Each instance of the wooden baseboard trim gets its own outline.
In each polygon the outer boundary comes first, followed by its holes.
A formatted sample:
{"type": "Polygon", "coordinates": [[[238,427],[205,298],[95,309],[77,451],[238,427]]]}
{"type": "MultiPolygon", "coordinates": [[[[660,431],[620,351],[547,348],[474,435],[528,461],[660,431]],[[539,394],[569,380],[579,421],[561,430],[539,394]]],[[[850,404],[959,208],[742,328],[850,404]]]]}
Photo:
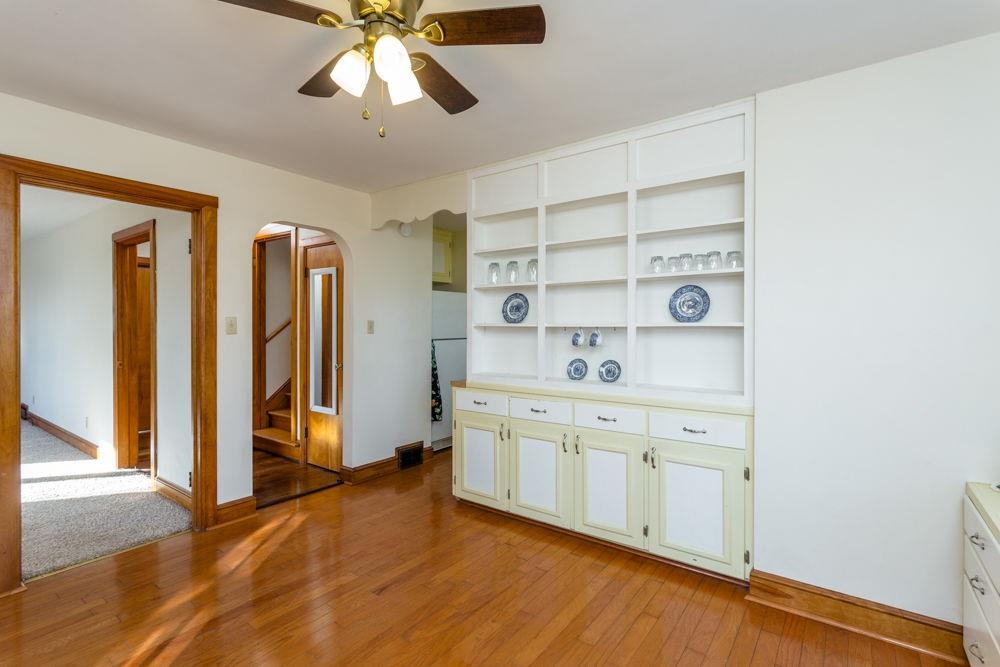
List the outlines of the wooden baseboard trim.
{"type": "Polygon", "coordinates": [[[256,503],[256,499],[253,495],[248,497],[226,502],[217,506],[216,511],[216,522],[212,529],[218,528],[219,526],[253,517],[257,513],[256,503]]]}
{"type": "Polygon", "coordinates": [[[458,503],[507,518],[561,533],[568,536],[628,553],[666,565],[672,566],[746,588],[748,584],[746,581],[659,556],[643,550],[612,542],[516,514],[467,501],[460,498],[454,498],[458,503]]]}
{"type": "Polygon", "coordinates": [[[33,425],[47,432],[91,457],[96,459],[98,456],[98,446],[39,416],[34,414],[29,411],[27,414],[27,420],[33,425]]]}
{"type": "Polygon", "coordinates": [[[750,576],[750,590],[745,599],[773,608],[862,634],[867,636],[911,649],[957,664],[966,664],[961,626],[948,622],[815,586],[753,569],[750,576]]]}
{"type": "Polygon", "coordinates": [[[154,488],[156,492],[191,511],[192,507],[192,501],[190,492],[166,480],[157,477],[154,481],[154,488]]]}
{"type": "MultiPolygon", "coordinates": [[[[353,468],[342,466],[339,472],[345,484],[356,485],[400,471],[398,453],[401,448],[397,448],[394,456],[353,468]]],[[[422,449],[422,463],[427,462],[434,454],[433,449],[428,445],[422,449]]]]}
{"type": "Polygon", "coordinates": [[[22,584],[19,586],[11,590],[4,592],[0,593],[0,599],[18,594],[26,590],[26,587],[22,584]]]}

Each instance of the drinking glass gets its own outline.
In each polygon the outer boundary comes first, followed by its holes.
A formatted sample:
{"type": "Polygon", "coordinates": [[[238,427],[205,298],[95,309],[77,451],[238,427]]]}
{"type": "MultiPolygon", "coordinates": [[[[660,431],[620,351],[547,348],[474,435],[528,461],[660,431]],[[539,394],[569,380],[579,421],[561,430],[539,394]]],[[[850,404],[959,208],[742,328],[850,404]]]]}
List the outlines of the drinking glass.
{"type": "Polygon", "coordinates": [[[726,267],[734,269],[743,268],[743,255],[741,251],[731,251],[727,253],[726,260],[726,267]]]}
{"type": "Polygon", "coordinates": [[[717,270],[722,269],[723,265],[722,255],[720,251],[711,251],[707,253],[707,268],[711,270],[717,270]]]}
{"type": "Polygon", "coordinates": [[[672,256],[668,258],[666,266],[666,270],[671,273],[678,272],[681,270],[680,258],[676,256],[672,256]]]}
{"type": "Polygon", "coordinates": [[[499,284],[500,276],[500,264],[497,262],[491,262],[488,267],[488,275],[487,280],[488,284],[493,285],[499,284]]]}
{"type": "Polygon", "coordinates": [[[693,262],[693,269],[699,271],[704,270],[708,268],[708,258],[706,254],[700,253],[694,255],[693,262]]]}
{"type": "Polygon", "coordinates": [[[683,253],[678,256],[681,271],[689,271],[693,270],[694,262],[692,253],[683,253]]]}
{"type": "Polygon", "coordinates": [[[665,269],[665,265],[664,260],[662,256],[652,256],[650,262],[650,271],[655,274],[663,273],[665,269]]]}
{"type": "Polygon", "coordinates": [[[506,266],[506,277],[508,283],[517,283],[519,279],[519,265],[517,261],[509,261],[506,266]]]}
{"type": "Polygon", "coordinates": [[[537,282],[538,276],[538,260],[535,258],[532,259],[527,262],[527,278],[529,282],[537,282]]]}

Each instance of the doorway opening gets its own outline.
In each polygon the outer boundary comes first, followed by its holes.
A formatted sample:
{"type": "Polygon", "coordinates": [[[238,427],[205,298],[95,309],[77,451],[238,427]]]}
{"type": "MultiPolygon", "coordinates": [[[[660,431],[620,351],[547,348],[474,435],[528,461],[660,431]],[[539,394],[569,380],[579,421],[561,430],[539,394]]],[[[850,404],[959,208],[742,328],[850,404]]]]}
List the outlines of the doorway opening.
{"type": "Polygon", "coordinates": [[[254,493],[259,508],[341,484],[343,417],[343,310],[344,260],[336,241],[322,232],[280,224],[269,224],[260,230],[253,242],[253,364],[253,403],[254,493]]]}

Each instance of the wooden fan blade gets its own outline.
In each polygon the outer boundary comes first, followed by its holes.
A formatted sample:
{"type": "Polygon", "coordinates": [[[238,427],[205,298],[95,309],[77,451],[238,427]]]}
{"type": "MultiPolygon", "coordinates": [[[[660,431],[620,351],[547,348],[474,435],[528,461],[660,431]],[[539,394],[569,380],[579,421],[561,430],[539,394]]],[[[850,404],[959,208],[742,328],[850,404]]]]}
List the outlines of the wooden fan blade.
{"type": "Polygon", "coordinates": [[[318,97],[331,97],[341,89],[332,79],[330,75],[337,62],[348,51],[344,50],[336,56],[304,84],[298,91],[300,94],[318,97]]]}
{"type": "Polygon", "coordinates": [[[436,61],[426,53],[412,53],[412,57],[424,62],[423,66],[415,70],[414,73],[422,90],[450,114],[454,115],[463,112],[478,103],[478,99],[436,61]]]}
{"type": "Polygon", "coordinates": [[[329,14],[327,10],[291,0],[220,0],[224,2],[257,10],[264,12],[315,24],[317,17],[321,14],[329,14]]]}
{"type": "Polygon", "coordinates": [[[438,45],[534,44],[544,41],[546,26],[545,17],[541,7],[536,5],[517,7],[440,13],[425,15],[420,26],[422,30],[437,22],[443,31],[443,40],[429,42],[438,45]]]}

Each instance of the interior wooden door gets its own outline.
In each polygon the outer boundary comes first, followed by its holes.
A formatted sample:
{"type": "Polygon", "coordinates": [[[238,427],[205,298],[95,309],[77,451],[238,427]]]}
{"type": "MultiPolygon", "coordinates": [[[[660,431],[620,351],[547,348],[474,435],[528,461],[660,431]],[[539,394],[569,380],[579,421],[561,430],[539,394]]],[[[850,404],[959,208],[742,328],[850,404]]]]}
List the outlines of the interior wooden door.
{"type": "Polygon", "coordinates": [[[137,468],[150,469],[152,456],[151,445],[153,403],[152,365],[152,334],[153,330],[151,269],[149,257],[138,257],[136,273],[137,294],[135,314],[135,360],[137,375],[137,388],[138,410],[137,419],[138,437],[137,468]]]}
{"type": "Polygon", "coordinates": [[[300,369],[300,413],[303,417],[306,461],[311,464],[339,472],[342,464],[343,348],[343,258],[337,244],[325,237],[302,240],[300,244],[301,285],[299,305],[300,369]]]}

